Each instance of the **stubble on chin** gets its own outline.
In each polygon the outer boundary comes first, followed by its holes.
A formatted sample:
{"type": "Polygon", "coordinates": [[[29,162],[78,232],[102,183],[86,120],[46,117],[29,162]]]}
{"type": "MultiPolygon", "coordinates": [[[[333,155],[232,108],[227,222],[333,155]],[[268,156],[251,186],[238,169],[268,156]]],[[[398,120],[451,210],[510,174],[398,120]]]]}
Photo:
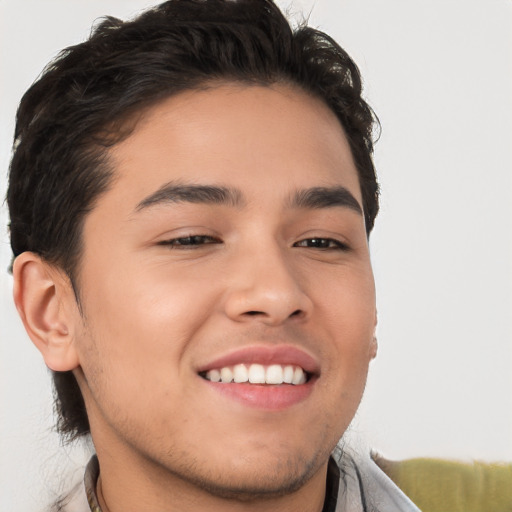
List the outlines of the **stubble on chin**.
{"type": "Polygon", "coordinates": [[[179,471],[173,471],[174,476],[209,495],[214,496],[220,499],[231,500],[245,503],[259,501],[273,500],[290,495],[297,492],[308,483],[315,474],[328,464],[329,455],[316,454],[316,456],[308,459],[290,456],[285,460],[273,461],[262,467],[247,460],[245,464],[240,464],[244,469],[237,472],[234,468],[223,468],[222,463],[215,468],[208,468],[201,462],[195,461],[179,471]]]}

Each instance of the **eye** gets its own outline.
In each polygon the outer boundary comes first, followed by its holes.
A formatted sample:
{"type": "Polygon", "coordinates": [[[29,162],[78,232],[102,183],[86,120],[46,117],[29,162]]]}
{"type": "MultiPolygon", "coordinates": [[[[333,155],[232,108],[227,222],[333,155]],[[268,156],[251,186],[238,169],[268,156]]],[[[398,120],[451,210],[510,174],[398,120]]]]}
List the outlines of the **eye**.
{"type": "Polygon", "coordinates": [[[330,238],[323,238],[320,237],[316,238],[311,238],[305,239],[295,243],[293,247],[300,247],[317,249],[328,250],[340,250],[344,251],[349,250],[349,247],[344,243],[338,240],[330,238]]]}
{"type": "Polygon", "coordinates": [[[197,247],[202,245],[215,244],[221,243],[219,239],[206,235],[191,235],[189,236],[176,238],[162,241],[157,244],[162,245],[179,248],[186,247],[197,247]]]}

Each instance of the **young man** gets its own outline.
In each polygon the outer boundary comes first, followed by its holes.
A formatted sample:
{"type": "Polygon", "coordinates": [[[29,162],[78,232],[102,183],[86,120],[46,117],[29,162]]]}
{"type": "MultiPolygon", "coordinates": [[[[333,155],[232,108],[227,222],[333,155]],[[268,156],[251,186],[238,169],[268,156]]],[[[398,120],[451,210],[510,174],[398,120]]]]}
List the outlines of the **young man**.
{"type": "Polygon", "coordinates": [[[65,51],[27,92],[19,108],[8,195],[14,263],[15,301],[27,331],[53,374],[58,399],[60,431],[71,439],[91,434],[97,454],[87,466],[84,485],[60,504],[81,511],[268,510],[292,511],[418,510],[371,460],[355,460],[337,447],[360,402],[370,361],[376,355],[374,286],[367,241],[378,210],[378,188],[372,161],[373,114],[362,98],[359,71],[345,52],[326,35],[305,26],[294,32],[272,1],[171,0],[129,22],[107,19],[86,42],[65,51]]]}

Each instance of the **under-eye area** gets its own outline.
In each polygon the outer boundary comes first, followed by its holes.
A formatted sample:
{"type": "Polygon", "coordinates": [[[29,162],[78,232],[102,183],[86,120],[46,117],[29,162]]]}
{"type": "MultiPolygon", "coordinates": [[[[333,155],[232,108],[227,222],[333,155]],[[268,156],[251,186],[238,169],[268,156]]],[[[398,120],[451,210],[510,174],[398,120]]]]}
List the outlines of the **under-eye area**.
{"type": "Polygon", "coordinates": [[[212,382],[229,384],[230,383],[246,383],[263,385],[299,385],[307,383],[311,378],[311,374],[299,366],[293,365],[283,365],[277,364],[265,365],[254,363],[252,364],[241,364],[208,370],[198,373],[203,378],[212,382]]]}

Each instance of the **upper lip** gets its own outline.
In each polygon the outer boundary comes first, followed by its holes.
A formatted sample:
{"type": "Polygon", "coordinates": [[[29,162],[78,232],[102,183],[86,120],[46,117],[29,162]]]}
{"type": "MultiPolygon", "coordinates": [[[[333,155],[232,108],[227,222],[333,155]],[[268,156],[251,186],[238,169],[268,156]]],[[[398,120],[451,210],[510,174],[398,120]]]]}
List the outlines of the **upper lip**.
{"type": "Polygon", "coordinates": [[[314,357],[302,349],[291,345],[274,345],[270,346],[260,345],[256,346],[252,345],[234,350],[220,356],[196,368],[198,373],[205,372],[209,370],[232,366],[239,364],[254,364],[270,365],[274,364],[299,366],[305,370],[308,374],[319,374],[319,364],[314,357]]]}

